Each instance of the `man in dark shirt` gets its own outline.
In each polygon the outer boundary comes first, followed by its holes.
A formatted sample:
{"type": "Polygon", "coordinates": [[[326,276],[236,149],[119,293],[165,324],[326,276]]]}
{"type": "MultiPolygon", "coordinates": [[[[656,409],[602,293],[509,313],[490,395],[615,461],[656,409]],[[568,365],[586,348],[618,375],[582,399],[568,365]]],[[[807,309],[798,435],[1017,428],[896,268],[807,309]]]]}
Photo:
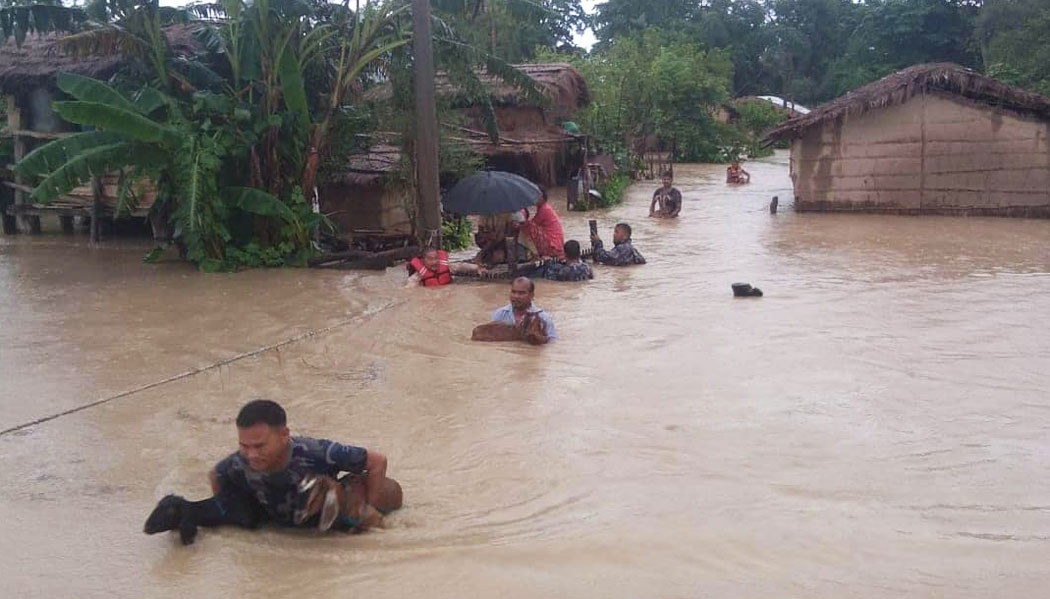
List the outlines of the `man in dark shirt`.
{"type": "Polygon", "coordinates": [[[548,280],[576,282],[593,279],[593,271],[590,266],[580,260],[581,250],[579,242],[575,240],[569,240],[564,243],[563,248],[565,255],[564,262],[552,260],[536,264],[534,269],[527,274],[533,277],[542,277],[548,280]]]}
{"type": "Polygon", "coordinates": [[[658,188],[654,193],[649,212],[649,217],[668,218],[675,218],[679,215],[682,205],[682,197],[680,192],[672,186],[673,176],[670,171],[665,171],[662,176],[662,187],[658,188]]]}
{"type": "Polygon", "coordinates": [[[620,223],[615,226],[613,236],[614,246],[613,250],[605,250],[601,239],[596,235],[592,235],[592,258],[597,263],[614,266],[640,265],[646,263],[645,259],[633,246],[631,239],[631,227],[626,223],[620,223]]]}
{"type": "Polygon", "coordinates": [[[402,506],[402,492],[399,484],[386,476],[387,459],[377,452],[326,440],[291,436],[288,428],[284,408],[271,400],[253,400],[242,408],[236,420],[240,450],[221,460],[209,474],[214,497],[199,501],[189,501],[178,495],[169,495],[162,499],[147,520],[143,531],[150,534],[179,529],[183,544],[193,543],[199,526],[233,525],[250,528],[267,521],[290,526],[312,526],[316,518],[296,520],[296,512],[301,482],[316,475],[324,475],[336,478],[343,472],[349,473],[344,479],[347,494],[363,499],[364,504],[359,513],[341,518],[338,527],[346,530],[367,528],[381,524],[383,514],[402,506]]]}
{"type": "Polygon", "coordinates": [[[221,460],[210,473],[211,488],[216,495],[229,490],[254,497],[271,520],[279,524],[292,526],[300,481],[310,475],[325,475],[335,478],[342,472],[363,476],[366,504],[358,525],[365,527],[378,525],[383,514],[401,506],[400,486],[386,477],[387,459],[380,453],[323,439],[291,436],[283,408],[271,400],[254,400],[243,407],[236,421],[240,450],[221,460]]]}

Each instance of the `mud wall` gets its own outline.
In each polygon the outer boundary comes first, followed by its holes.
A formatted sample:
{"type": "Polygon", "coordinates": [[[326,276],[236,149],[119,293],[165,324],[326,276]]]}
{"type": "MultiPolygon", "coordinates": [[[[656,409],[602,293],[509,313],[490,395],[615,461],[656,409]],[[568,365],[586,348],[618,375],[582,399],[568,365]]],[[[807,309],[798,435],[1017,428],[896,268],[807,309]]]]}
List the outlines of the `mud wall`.
{"type": "Polygon", "coordinates": [[[815,127],[791,145],[791,173],[796,195],[795,208],[800,211],[859,211],[913,214],[958,214],[1050,217],[1050,123],[1033,120],[973,103],[952,95],[931,92],[916,96],[903,103],[815,127]]]}
{"type": "Polygon", "coordinates": [[[329,215],[341,231],[349,231],[357,229],[373,229],[396,233],[411,233],[411,224],[402,197],[402,191],[397,186],[385,188],[377,184],[372,185],[330,184],[319,189],[319,200],[321,212],[329,215]]]}

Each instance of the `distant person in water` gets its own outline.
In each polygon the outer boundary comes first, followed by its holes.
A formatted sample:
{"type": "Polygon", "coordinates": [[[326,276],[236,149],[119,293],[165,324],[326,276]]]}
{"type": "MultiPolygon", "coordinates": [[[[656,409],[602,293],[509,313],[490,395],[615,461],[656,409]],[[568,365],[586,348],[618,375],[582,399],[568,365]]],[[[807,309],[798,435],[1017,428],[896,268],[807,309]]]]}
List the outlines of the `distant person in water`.
{"type": "Polygon", "coordinates": [[[664,218],[676,218],[680,213],[682,206],[682,197],[680,192],[672,186],[673,180],[673,175],[671,171],[665,171],[662,176],[662,186],[654,192],[649,212],[649,217],[664,218]]]}
{"type": "Polygon", "coordinates": [[[563,227],[557,214],[549,203],[546,190],[541,187],[535,210],[535,215],[521,225],[520,230],[519,242],[529,248],[539,259],[550,258],[564,258],[563,249],[564,238],[563,227]]]}
{"type": "Polygon", "coordinates": [[[596,234],[591,236],[592,248],[592,258],[597,263],[613,266],[641,265],[646,263],[645,259],[633,246],[631,238],[632,233],[630,225],[626,223],[618,223],[614,229],[613,235],[614,249],[605,251],[602,240],[596,234]]]}
{"type": "Polygon", "coordinates": [[[726,177],[726,183],[731,184],[741,184],[750,182],[750,174],[740,166],[740,162],[738,160],[734,160],[728,168],[727,166],[726,177]]]}
{"type": "Polygon", "coordinates": [[[564,261],[551,260],[534,264],[529,276],[539,276],[554,281],[566,281],[575,282],[593,279],[593,271],[590,266],[581,261],[581,248],[579,242],[575,240],[568,240],[563,247],[565,257],[564,261]]]}
{"type": "Polygon", "coordinates": [[[449,263],[447,251],[430,248],[425,250],[418,256],[409,261],[406,267],[410,274],[406,287],[421,285],[427,287],[443,286],[452,283],[455,275],[462,275],[481,274],[485,272],[485,267],[470,263],[449,263]]]}
{"type": "Polygon", "coordinates": [[[346,502],[333,523],[338,530],[361,530],[381,524],[383,515],[402,506],[402,490],[397,482],[387,477],[387,458],[379,452],[323,439],[290,435],[285,410],[275,402],[259,398],[244,405],[237,416],[236,422],[239,450],[218,462],[208,475],[214,497],[193,503],[175,495],[164,497],[146,522],[145,532],[149,534],[178,529],[184,544],[192,543],[198,526],[238,525],[248,528],[267,521],[286,526],[315,526],[319,518],[317,514],[304,518],[302,498],[312,481],[321,476],[336,485],[343,485],[341,496],[346,502]]]}

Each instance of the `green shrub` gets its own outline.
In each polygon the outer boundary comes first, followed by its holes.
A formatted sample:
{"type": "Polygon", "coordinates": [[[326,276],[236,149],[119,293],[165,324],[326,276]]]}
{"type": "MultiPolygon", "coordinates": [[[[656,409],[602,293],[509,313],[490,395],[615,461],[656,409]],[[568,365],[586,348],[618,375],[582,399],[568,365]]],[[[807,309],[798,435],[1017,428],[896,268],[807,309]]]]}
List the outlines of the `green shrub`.
{"type": "Polygon", "coordinates": [[[446,217],[442,223],[442,249],[449,251],[453,251],[463,249],[469,247],[474,241],[471,223],[467,218],[463,217],[454,218],[446,217]]]}

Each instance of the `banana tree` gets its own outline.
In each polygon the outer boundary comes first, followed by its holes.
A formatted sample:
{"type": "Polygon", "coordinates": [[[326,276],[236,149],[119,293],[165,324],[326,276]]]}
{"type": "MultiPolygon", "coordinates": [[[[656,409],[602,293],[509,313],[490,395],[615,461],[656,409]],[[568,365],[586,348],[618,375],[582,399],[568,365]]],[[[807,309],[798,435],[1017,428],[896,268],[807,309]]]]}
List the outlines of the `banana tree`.
{"type": "MultiPolygon", "coordinates": [[[[221,97],[211,103],[198,96],[195,106],[203,107],[193,114],[186,114],[187,107],[174,98],[146,86],[130,97],[100,81],[72,74],[60,74],[57,87],[74,99],[53,103],[54,111],[66,121],[92,129],[49,142],[33,151],[14,167],[18,174],[30,180],[41,178],[32,193],[34,202],[49,203],[79,185],[112,172],[120,172],[123,180],[147,179],[157,184],[159,201],[174,203],[173,217],[177,235],[186,248],[188,258],[208,270],[225,267],[227,243],[232,239],[228,226],[229,213],[236,210],[285,223],[295,236],[292,251],[309,245],[302,217],[278,199],[262,190],[223,185],[222,166],[236,160],[255,141],[245,111],[223,102],[221,97]],[[223,113],[230,115],[227,126],[216,125],[223,113]]],[[[262,132],[262,126],[256,125],[255,135],[262,132]]]]}

